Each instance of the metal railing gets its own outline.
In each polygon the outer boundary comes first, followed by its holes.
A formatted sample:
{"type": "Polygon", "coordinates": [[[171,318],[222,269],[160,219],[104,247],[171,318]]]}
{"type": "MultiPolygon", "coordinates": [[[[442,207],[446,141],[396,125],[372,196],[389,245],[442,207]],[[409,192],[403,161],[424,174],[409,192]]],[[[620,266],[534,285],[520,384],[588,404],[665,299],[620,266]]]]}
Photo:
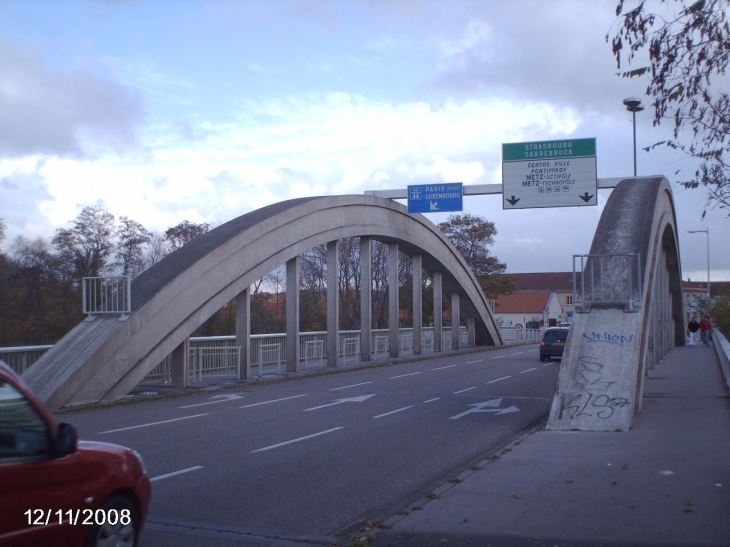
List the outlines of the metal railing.
{"type": "Polygon", "coordinates": [[[26,370],[46,352],[53,346],[51,345],[40,345],[36,346],[31,346],[9,347],[0,348],[0,359],[10,366],[16,373],[21,374],[26,370]]]}
{"type": "Polygon", "coordinates": [[[642,296],[642,284],[640,262],[640,253],[626,253],[622,254],[603,254],[573,255],[573,299],[576,313],[588,313],[592,305],[602,304],[607,305],[623,305],[626,312],[637,312],[640,307],[642,296]]]}
{"type": "Polygon", "coordinates": [[[500,327],[501,332],[504,344],[530,343],[531,342],[538,343],[542,338],[542,336],[546,329],[519,329],[515,327],[500,327]]]}
{"type": "Polygon", "coordinates": [[[726,385],[730,388],[730,343],[718,329],[712,328],[713,342],[721,367],[726,385]]]}
{"type": "Polygon", "coordinates": [[[126,320],[131,312],[131,279],[129,275],[119,277],[83,277],[82,282],[82,312],[87,315],[86,321],[91,321],[99,314],[120,314],[119,320],[126,320]]]}

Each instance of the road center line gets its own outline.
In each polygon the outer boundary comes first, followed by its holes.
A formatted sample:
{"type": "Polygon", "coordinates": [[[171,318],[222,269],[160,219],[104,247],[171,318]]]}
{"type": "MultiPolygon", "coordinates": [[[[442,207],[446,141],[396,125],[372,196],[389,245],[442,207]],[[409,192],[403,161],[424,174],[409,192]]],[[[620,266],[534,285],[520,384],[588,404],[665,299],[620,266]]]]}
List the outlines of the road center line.
{"type": "Polygon", "coordinates": [[[508,355],[503,355],[499,356],[493,357],[490,359],[497,359],[506,357],[508,355]]]}
{"type": "Polygon", "coordinates": [[[330,389],[330,391],[333,391],[345,389],[373,383],[373,381],[367,381],[369,382],[365,382],[351,385],[334,388],[330,389]]]}
{"type": "Polygon", "coordinates": [[[420,370],[419,372],[410,373],[392,377],[388,378],[390,379],[395,379],[410,376],[414,375],[421,374],[420,370]]]}
{"type": "Polygon", "coordinates": [[[487,384],[496,383],[494,382],[502,381],[502,380],[510,378],[512,376],[507,376],[487,382],[487,384]]]}
{"type": "Polygon", "coordinates": [[[541,366],[544,366],[542,367],[549,366],[554,363],[551,362],[549,362],[547,363],[541,366]]]}
{"type": "Polygon", "coordinates": [[[127,427],[104,431],[99,433],[102,434],[116,432],[134,429],[156,425],[168,423],[188,419],[207,415],[210,413],[204,413],[195,415],[178,418],[156,422],[127,427]]]}
{"type": "Polygon", "coordinates": [[[411,405],[411,406],[404,407],[399,409],[382,414],[374,416],[372,417],[375,419],[394,414],[413,407],[415,405],[411,405]]]}
{"type": "Polygon", "coordinates": [[[303,394],[299,395],[293,396],[271,400],[242,406],[238,408],[247,408],[262,405],[271,403],[281,401],[287,400],[300,397],[306,396],[309,394],[303,394]]]}
{"type": "Polygon", "coordinates": [[[473,361],[466,362],[466,364],[471,364],[481,362],[485,360],[484,358],[481,359],[473,361]]]}
{"type": "Polygon", "coordinates": [[[152,482],[171,477],[189,472],[203,468],[205,466],[194,466],[189,468],[169,473],[155,477],[149,479],[152,482]]]}
{"type": "Polygon", "coordinates": [[[536,370],[537,370],[537,367],[532,367],[534,368],[529,369],[519,372],[521,374],[536,370]]]}
{"type": "Polygon", "coordinates": [[[447,365],[449,366],[445,366],[432,369],[432,371],[445,369],[455,367],[458,365],[447,365]]]}
{"type": "Polygon", "coordinates": [[[266,447],[251,451],[251,453],[255,453],[269,450],[305,440],[333,432],[344,428],[341,426],[302,437],[280,443],[266,447]]]}
{"type": "Polygon", "coordinates": [[[508,355],[516,355],[526,353],[523,351],[519,352],[518,352],[511,354],[508,355]]]}
{"type": "Polygon", "coordinates": [[[441,399],[441,397],[435,397],[437,398],[430,399],[423,402],[423,404],[425,404],[433,402],[441,399]]]}
{"type": "Polygon", "coordinates": [[[475,389],[476,389],[476,386],[468,388],[458,391],[454,392],[454,394],[458,394],[475,389]]]}

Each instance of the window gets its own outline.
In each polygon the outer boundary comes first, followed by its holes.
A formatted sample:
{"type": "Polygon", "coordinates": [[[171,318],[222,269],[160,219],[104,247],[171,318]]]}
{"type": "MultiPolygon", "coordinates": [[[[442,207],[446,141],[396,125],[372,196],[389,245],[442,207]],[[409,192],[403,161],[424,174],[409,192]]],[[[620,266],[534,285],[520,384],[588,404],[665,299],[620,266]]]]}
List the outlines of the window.
{"type": "Polygon", "coordinates": [[[0,462],[10,460],[35,457],[47,454],[49,450],[48,424],[21,392],[9,383],[0,380],[0,462]]]}
{"type": "Polygon", "coordinates": [[[572,305],[573,303],[573,297],[571,294],[570,296],[566,296],[566,305],[572,305]]]}

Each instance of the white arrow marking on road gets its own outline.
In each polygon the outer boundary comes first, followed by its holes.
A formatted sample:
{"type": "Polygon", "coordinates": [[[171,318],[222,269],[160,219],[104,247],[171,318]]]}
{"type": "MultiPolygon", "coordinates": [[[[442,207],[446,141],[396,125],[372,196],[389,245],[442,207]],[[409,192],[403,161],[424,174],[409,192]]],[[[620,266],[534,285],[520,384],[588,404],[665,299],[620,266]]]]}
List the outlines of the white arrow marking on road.
{"type": "Polygon", "coordinates": [[[348,398],[339,399],[334,402],[327,404],[315,407],[304,409],[304,411],[309,411],[323,408],[340,404],[348,402],[362,402],[375,395],[374,393],[366,395],[348,398]]]}
{"type": "Polygon", "coordinates": [[[188,408],[213,404],[239,399],[243,398],[243,396],[234,394],[222,394],[220,395],[215,395],[209,399],[218,399],[218,400],[202,403],[190,405],[182,406],[178,408],[188,408]]]}
{"type": "Polygon", "coordinates": [[[485,408],[488,407],[499,407],[502,402],[502,398],[468,405],[475,408],[472,409],[451,417],[450,419],[458,419],[471,413],[482,412],[493,412],[497,415],[511,413],[520,411],[520,409],[514,406],[509,407],[505,409],[493,408],[485,408]]]}

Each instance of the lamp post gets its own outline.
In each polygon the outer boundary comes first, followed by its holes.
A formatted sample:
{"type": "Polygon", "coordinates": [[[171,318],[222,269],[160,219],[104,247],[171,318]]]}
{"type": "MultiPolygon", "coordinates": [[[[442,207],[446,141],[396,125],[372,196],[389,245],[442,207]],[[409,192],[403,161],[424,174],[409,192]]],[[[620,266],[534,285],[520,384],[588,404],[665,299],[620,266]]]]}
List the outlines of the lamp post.
{"type": "Polygon", "coordinates": [[[636,143],[636,113],[645,110],[643,106],[640,99],[630,97],[623,100],[623,103],[626,107],[629,112],[632,112],[633,118],[633,144],[634,174],[635,178],[637,175],[637,166],[636,143]]]}
{"type": "Polygon", "coordinates": [[[707,239],[707,278],[708,276],[707,283],[707,297],[710,298],[710,257],[709,234],[709,228],[704,230],[692,230],[687,233],[706,233],[707,239]]]}

